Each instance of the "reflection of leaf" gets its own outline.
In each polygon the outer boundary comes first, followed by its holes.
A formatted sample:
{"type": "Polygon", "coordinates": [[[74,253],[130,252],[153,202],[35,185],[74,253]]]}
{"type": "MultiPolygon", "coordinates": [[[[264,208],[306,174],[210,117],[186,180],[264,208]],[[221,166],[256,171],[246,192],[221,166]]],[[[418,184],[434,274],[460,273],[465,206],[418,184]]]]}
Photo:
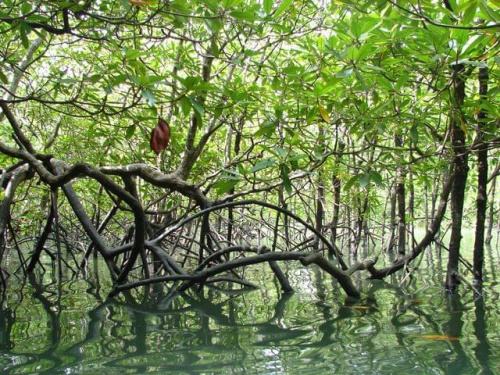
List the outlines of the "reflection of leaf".
{"type": "Polygon", "coordinates": [[[330,123],[330,117],[328,111],[320,104],[318,104],[318,108],[322,118],[326,123],[330,123]]]}
{"type": "Polygon", "coordinates": [[[424,335],[418,337],[426,340],[443,341],[459,341],[459,338],[445,335],[424,335]]]}
{"type": "Polygon", "coordinates": [[[355,305],[351,306],[345,306],[345,307],[356,310],[370,310],[371,307],[367,306],[355,305]]]}

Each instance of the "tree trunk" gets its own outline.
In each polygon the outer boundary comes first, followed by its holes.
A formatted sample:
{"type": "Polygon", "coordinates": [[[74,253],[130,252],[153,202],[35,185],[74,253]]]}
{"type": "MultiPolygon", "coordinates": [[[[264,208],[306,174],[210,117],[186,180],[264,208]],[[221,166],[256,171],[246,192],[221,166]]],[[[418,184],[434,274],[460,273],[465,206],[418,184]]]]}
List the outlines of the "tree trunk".
{"type": "MultiPolygon", "coordinates": [[[[234,156],[235,158],[239,155],[241,146],[242,130],[243,122],[243,117],[240,117],[238,128],[236,132],[234,144],[234,156]]],[[[228,243],[231,245],[233,237],[233,230],[234,218],[233,207],[229,207],[228,212],[228,223],[227,227],[228,235],[227,233],[228,243]]],[[[228,141],[226,147],[227,159],[228,164],[231,160],[232,135],[230,138],[228,135],[228,141]]],[[[235,194],[234,186],[229,192],[229,194],[235,194]]],[[[232,133],[232,128],[228,129],[228,133],[232,133]]]]}
{"type": "MultiPolygon", "coordinates": [[[[315,224],[315,228],[318,233],[322,233],[324,218],[324,212],[325,194],[324,183],[323,178],[321,172],[318,172],[317,182],[316,195],[316,201],[315,224]]],[[[319,242],[319,238],[316,239],[313,246],[316,251],[318,248],[319,242]]]]}
{"type": "MultiPolygon", "coordinates": [[[[336,242],[338,234],[337,228],[339,224],[339,220],[341,192],[341,181],[335,173],[332,179],[333,191],[333,215],[331,227],[331,240],[333,247],[337,247],[336,242]]],[[[338,155],[336,158],[337,164],[340,162],[341,156],[345,148],[345,143],[341,142],[340,141],[338,149],[338,155]]],[[[329,257],[332,257],[336,254],[328,253],[329,257]]]]}
{"type": "Polygon", "coordinates": [[[485,242],[487,244],[491,244],[493,227],[494,227],[494,214],[495,204],[494,206],[496,191],[496,178],[491,179],[491,186],[489,200],[488,224],[485,242]]]}
{"type": "MultiPolygon", "coordinates": [[[[477,141],[479,143],[477,155],[478,165],[478,172],[476,206],[476,221],[473,264],[474,280],[478,284],[482,283],[483,278],[484,243],[487,200],[488,162],[488,145],[483,141],[484,133],[484,127],[487,121],[487,112],[483,107],[478,114],[477,141]]],[[[489,73],[487,67],[479,68],[479,93],[482,101],[487,100],[488,84],[489,73]]]]}
{"type": "Polygon", "coordinates": [[[410,171],[409,178],[409,195],[408,210],[410,221],[408,224],[408,231],[409,235],[408,237],[410,242],[410,246],[414,247],[415,233],[415,224],[414,226],[415,220],[415,188],[413,176],[413,172],[410,171]]]}
{"type": "MultiPolygon", "coordinates": [[[[396,187],[395,192],[397,203],[397,210],[398,222],[397,226],[398,230],[398,245],[397,247],[399,256],[405,256],[406,240],[406,206],[405,197],[406,193],[405,188],[405,172],[402,165],[398,162],[396,174],[396,187]]],[[[403,141],[402,136],[396,133],[394,139],[396,149],[403,146],[403,141]]]]}
{"type": "MultiPolygon", "coordinates": [[[[315,228],[318,233],[322,233],[324,220],[325,194],[324,180],[321,171],[318,171],[316,185],[316,196],[315,219],[315,228]]],[[[325,141],[325,128],[322,124],[318,124],[318,143],[323,154],[325,151],[326,146],[325,141]]],[[[317,250],[319,245],[319,238],[316,238],[313,245],[313,249],[317,250]]]]}
{"type": "Polygon", "coordinates": [[[393,183],[390,188],[390,207],[389,230],[389,237],[388,244],[386,250],[388,252],[392,252],[394,248],[395,237],[396,225],[396,206],[397,200],[396,189],[396,185],[393,183]]]}
{"type": "Polygon", "coordinates": [[[397,206],[398,222],[398,254],[404,257],[406,245],[406,222],[405,217],[406,213],[405,194],[405,187],[404,180],[400,180],[404,178],[401,174],[397,179],[401,179],[397,182],[396,189],[397,206]]]}
{"type": "Polygon", "coordinates": [[[452,78],[454,87],[453,102],[453,106],[457,113],[451,113],[450,129],[451,143],[454,155],[453,159],[454,179],[451,192],[451,231],[449,249],[449,255],[447,269],[447,274],[445,286],[448,291],[453,292],[459,284],[458,271],[459,266],[460,248],[464,200],[465,196],[466,182],[468,171],[468,151],[465,145],[466,138],[462,123],[465,120],[460,117],[459,109],[463,106],[465,95],[465,89],[464,64],[456,64],[453,68],[453,74],[452,78]]]}

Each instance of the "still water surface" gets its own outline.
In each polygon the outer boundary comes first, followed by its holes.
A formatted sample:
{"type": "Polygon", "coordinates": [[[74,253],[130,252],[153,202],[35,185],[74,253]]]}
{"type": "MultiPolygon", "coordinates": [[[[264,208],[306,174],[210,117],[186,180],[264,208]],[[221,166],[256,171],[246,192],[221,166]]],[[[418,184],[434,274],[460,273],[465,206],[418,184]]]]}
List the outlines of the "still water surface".
{"type": "Polygon", "coordinates": [[[444,258],[440,260],[435,249],[425,252],[412,278],[401,274],[383,281],[357,280],[363,291],[363,298],[359,301],[347,300],[333,281],[314,268],[304,269],[294,265],[283,266],[296,290],[295,294],[282,296],[269,274],[269,269],[263,266],[252,268],[254,280],[265,286],[261,290],[244,293],[224,293],[214,289],[171,296],[161,286],[135,299],[124,296],[111,300],[106,297],[110,287],[106,277],[98,278],[98,272],[90,272],[87,277],[70,280],[50,275],[50,266],[45,274],[26,280],[10,277],[8,290],[0,310],[0,374],[9,374],[355,374],[500,374],[500,288],[497,275],[499,260],[498,249],[494,248],[487,252],[486,281],[479,299],[464,284],[456,297],[445,294],[442,287],[444,258]]]}

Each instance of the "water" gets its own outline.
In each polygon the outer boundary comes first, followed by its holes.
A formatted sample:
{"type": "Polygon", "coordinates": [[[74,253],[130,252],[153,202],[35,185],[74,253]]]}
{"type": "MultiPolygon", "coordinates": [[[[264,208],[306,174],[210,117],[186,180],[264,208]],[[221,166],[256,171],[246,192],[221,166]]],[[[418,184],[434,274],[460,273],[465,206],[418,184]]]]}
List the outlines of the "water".
{"type": "Polygon", "coordinates": [[[446,295],[441,285],[444,275],[439,265],[447,263],[436,256],[435,250],[425,252],[411,278],[400,273],[383,281],[356,280],[363,292],[363,299],[356,301],[347,299],[335,283],[316,268],[302,269],[298,263],[283,266],[296,290],[292,295],[281,295],[266,266],[260,265],[252,269],[253,280],[264,286],[261,290],[244,293],[223,293],[215,289],[205,289],[203,293],[189,292],[183,295],[168,296],[166,288],[158,286],[146,294],[140,291],[111,300],[106,298],[110,288],[104,269],[96,269],[85,279],[60,279],[49,272],[27,280],[12,278],[0,311],[0,373],[9,374],[277,374],[500,374],[500,305],[498,300],[500,291],[496,268],[499,258],[497,249],[490,249],[486,257],[487,279],[483,288],[483,298],[478,298],[463,284],[457,296],[446,295]]]}

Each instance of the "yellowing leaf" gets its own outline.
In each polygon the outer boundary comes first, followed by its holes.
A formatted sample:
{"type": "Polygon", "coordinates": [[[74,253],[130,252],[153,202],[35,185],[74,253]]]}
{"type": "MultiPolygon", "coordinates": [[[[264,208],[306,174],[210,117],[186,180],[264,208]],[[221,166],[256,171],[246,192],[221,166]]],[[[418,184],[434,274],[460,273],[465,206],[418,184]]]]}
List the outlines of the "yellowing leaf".
{"type": "Polygon", "coordinates": [[[329,114],[325,108],[320,104],[318,104],[318,108],[322,118],[326,123],[330,123],[330,118],[329,114]]]}
{"type": "Polygon", "coordinates": [[[134,6],[146,6],[153,5],[157,4],[157,1],[153,1],[137,0],[128,0],[129,3],[134,6]]]}
{"type": "Polygon", "coordinates": [[[430,340],[439,341],[459,341],[459,338],[445,335],[422,335],[424,336],[419,336],[419,338],[430,340]]]}
{"type": "Polygon", "coordinates": [[[500,0],[491,0],[491,4],[497,8],[500,8],[500,0]]]}

